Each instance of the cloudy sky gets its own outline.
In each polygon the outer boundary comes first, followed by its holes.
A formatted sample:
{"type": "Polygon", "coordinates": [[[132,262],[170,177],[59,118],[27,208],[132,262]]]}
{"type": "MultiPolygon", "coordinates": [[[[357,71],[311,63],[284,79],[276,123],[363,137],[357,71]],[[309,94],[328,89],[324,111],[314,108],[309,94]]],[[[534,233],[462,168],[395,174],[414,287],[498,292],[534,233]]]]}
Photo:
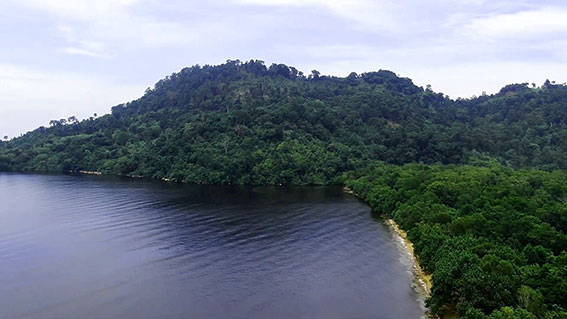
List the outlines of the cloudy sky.
{"type": "Polygon", "coordinates": [[[167,75],[194,64],[218,64],[230,59],[255,59],[292,65],[305,72],[316,69],[325,74],[344,76],[353,71],[360,72],[387,69],[414,80],[417,85],[431,84],[434,89],[455,98],[496,92],[506,84],[519,82],[542,83],[548,78],[561,83],[567,81],[567,4],[562,0],[531,1],[519,0],[246,0],[92,0],[0,0],[0,135],[13,137],[56,119],[74,115],[80,118],[109,112],[111,106],[139,97],[145,89],[167,75]]]}

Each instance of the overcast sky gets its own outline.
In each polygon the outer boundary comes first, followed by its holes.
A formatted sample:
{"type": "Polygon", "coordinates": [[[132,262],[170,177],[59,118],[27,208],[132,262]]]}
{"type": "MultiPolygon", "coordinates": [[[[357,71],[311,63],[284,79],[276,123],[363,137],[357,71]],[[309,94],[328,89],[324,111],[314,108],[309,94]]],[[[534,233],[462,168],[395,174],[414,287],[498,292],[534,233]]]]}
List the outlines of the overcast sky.
{"type": "Polygon", "coordinates": [[[427,85],[454,98],[497,92],[505,84],[523,82],[542,84],[547,78],[562,83],[567,79],[567,3],[562,0],[531,1],[519,0],[394,0],[210,0],[204,1],[168,0],[0,0],[0,135],[13,137],[56,119],[74,115],[80,118],[109,112],[111,106],[136,98],[161,78],[186,66],[222,63],[228,59],[260,59],[269,64],[275,62],[294,66],[306,73],[315,68],[324,74],[344,76],[353,71],[359,72],[387,69],[413,80],[419,86],[427,85]]]}

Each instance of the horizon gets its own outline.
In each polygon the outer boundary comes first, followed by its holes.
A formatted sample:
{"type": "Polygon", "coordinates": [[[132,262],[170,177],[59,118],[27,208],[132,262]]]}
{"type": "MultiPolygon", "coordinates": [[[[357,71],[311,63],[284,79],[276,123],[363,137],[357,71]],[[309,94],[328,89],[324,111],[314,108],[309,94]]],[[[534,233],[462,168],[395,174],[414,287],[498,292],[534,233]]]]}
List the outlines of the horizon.
{"type": "Polygon", "coordinates": [[[561,83],[567,81],[567,54],[564,37],[567,30],[567,5],[557,0],[536,4],[526,1],[461,1],[438,0],[426,3],[355,0],[307,0],[216,0],[205,3],[169,2],[165,4],[150,0],[88,1],[36,0],[8,1],[0,2],[0,34],[6,49],[0,52],[0,135],[13,138],[41,126],[47,126],[50,120],[75,116],[82,120],[94,114],[108,114],[111,107],[141,97],[147,87],[152,87],[159,79],[190,65],[219,65],[229,58],[244,61],[255,59],[292,66],[307,73],[314,69],[326,75],[344,77],[351,72],[362,73],[384,69],[410,79],[419,87],[431,85],[433,90],[447,95],[454,99],[497,93],[505,85],[517,83],[535,83],[539,86],[547,79],[561,83]]]}

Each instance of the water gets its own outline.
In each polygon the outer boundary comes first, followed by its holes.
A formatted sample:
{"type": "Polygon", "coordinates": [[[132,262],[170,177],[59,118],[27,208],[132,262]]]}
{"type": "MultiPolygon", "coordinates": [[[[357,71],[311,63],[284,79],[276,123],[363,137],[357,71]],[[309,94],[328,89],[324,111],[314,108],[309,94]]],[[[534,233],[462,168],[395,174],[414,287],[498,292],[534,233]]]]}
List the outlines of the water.
{"type": "Polygon", "coordinates": [[[64,176],[0,174],[0,318],[314,318],[421,318],[424,312],[412,287],[411,266],[396,247],[392,235],[382,223],[371,215],[369,208],[337,187],[259,188],[232,188],[179,185],[146,181],[88,176],[64,176]]]}

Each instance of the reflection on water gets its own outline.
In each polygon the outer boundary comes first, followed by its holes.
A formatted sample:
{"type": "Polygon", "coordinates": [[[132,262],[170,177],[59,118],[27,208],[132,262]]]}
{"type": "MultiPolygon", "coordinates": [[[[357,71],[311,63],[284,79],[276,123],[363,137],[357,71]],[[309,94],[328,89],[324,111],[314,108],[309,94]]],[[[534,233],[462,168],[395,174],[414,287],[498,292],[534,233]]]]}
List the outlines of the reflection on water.
{"type": "Polygon", "coordinates": [[[410,286],[412,278],[385,226],[372,218],[369,208],[336,187],[263,188],[192,186],[134,180],[87,176],[60,176],[0,174],[0,318],[268,318],[420,318],[423,312],[410,286]]]}

